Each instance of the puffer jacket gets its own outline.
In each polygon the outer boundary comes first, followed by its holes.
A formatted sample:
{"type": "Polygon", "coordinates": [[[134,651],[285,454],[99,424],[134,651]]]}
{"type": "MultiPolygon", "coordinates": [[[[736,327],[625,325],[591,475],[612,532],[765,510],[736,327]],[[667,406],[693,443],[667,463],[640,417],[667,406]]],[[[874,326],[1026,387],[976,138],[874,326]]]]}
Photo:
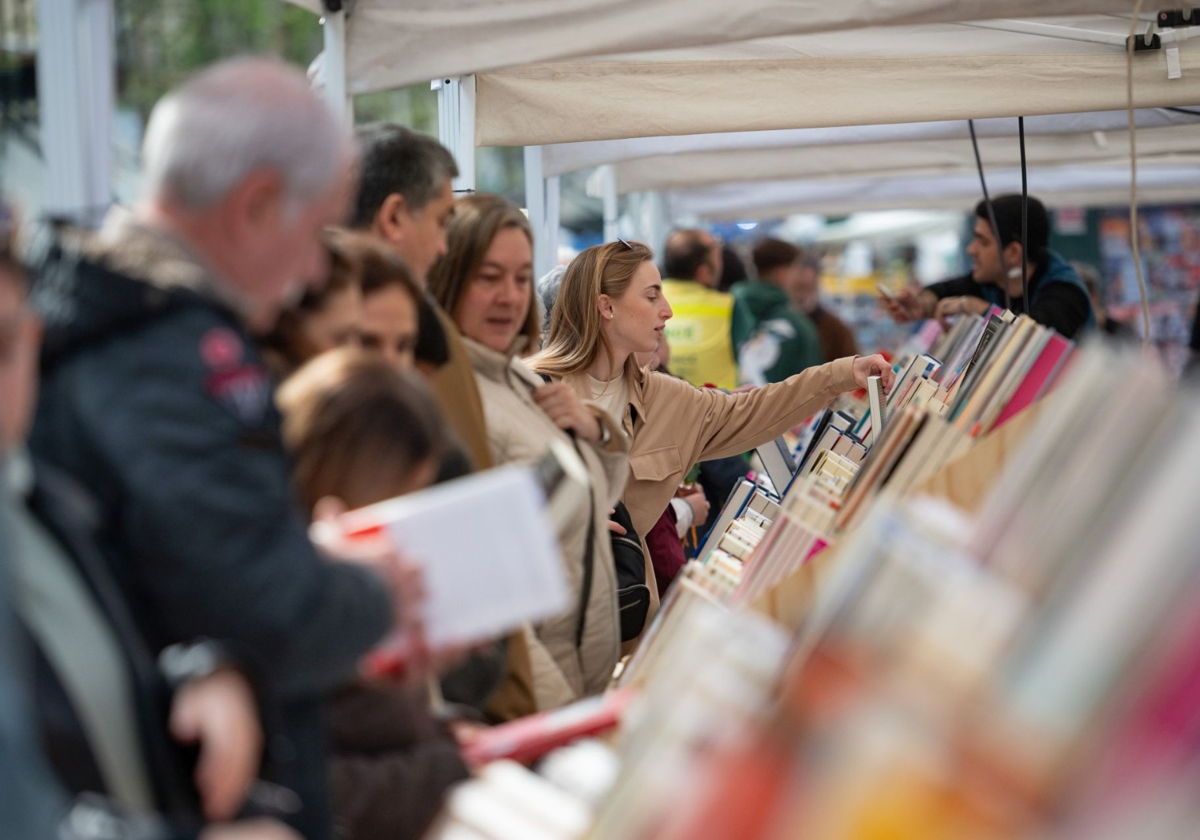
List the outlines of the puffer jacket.
{"type": "Polygon", "coordinates": [[[73,479],[97,504],[97,545],[151,650],[204,637],[221,639],[258,672],[278,705],[279,731],[269,742],[264,777],[296,793],[302,804],[288,820],[309,839],[329,837],[332,817],[325,761],[325,731],[320,698],[354,676],[359,658],[389,630],[394,614],[388,591],[377,575],[354,564],[324,562],[309,539],[306,519],[292,492],[289,461],[280,440],[279,417],[270,399],[272,382],[232,299],[209,267],[172,235],[134,221],[115,219],[98,240],[82,243],[42,269],[34,297],[46,320],[41,394],[30,444],[33,453],[73,479]]]}
{"type": "MultiPolygon", "coordinates": [[[[628,473],[628,439],[610,416],[594,407],[597,418],[609,431],[609,442],[601,448],[580,442],[579,449],[593,480],[593,503],[591,512],[581,507],[564,521],[557,522],[557,537],[574,600],[571,612],[539,623],[528,635],[538,709],[552,708],[604,690],[618,657],[620,640],[615,572],[607,523],[609,511],[622,493],[628,473]],[[593,518],[594,544],[592,585],[586,608],[582,644],[575,644],[589,514],[593,518]]],[[[569,437],[544,414],[532,397],[533,391],[545,383],[511,352],[503,354],[464,338],[476,374],[485,413],[492,456],[497,464],[538,461],[545,454],[548,441],[556,436],[569,443],[569,437]]]]}

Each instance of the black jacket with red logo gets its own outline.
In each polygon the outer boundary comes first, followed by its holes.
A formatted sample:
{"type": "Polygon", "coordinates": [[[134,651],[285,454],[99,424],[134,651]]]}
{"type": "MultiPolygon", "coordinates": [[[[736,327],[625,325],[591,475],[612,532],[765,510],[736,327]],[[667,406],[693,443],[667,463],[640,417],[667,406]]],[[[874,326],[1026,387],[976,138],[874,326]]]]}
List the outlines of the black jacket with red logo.
{"type": "Polygon", "coordinates": [[[130,262],[57,251],[39,275],[33,298],[46,319],[41,396],[30,444],[34,454],[71,476],[89,492],[97,505],[101,548],[146,640],[156,649],[205,636],[234,643],[280,701],[280,734],[268,747],[272,781],[295,791],[304,804],[290,821],[309,838],[328,837],[331,825],[321,698],[353,674],[358,658],[387,631],[393,614],[383,583],[362,568],[322,561],[307,535],[307,519],[294,500],[268,373],[236,313],[216,297],[178,280],[180,273],[203,271],[184,250],[167,241],[126,243],[138,254],[139,272],[122,271],[130,262]]]}

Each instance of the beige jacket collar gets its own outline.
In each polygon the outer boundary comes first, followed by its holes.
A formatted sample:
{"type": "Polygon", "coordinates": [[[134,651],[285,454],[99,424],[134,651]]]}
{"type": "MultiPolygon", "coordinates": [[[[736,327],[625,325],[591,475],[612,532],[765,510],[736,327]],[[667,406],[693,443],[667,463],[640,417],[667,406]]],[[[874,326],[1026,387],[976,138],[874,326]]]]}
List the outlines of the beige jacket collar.
{"type": "Polygon", "coordinates": [[[528,339],[523,336],[518,336],[506,352],[502,353],[484,345],[464,335],[462,339],[470,358],[473,369],[484,378],[498,382],[509,382],[510,377],[514,377],[534,390],[544,384],[540,377],[521,362],[517,356],[527,345],[528,339]]]}

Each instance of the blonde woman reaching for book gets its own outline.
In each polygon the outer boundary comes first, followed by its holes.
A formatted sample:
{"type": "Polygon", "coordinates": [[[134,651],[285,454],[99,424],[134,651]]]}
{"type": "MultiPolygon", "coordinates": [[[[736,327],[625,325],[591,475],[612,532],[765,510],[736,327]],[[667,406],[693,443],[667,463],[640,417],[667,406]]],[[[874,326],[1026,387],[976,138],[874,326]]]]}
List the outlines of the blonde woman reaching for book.
{"type": "MultiPolygon", "coordinates": [[[[543,350],[528,361],[534,371],[569,384],[581,398],[599,404],[617,418],[630,439],[630,473],[623,498],[638,534],[648,533],[668,505],[679,483],[694,463],[748,451],[806,420],[840,393],[866,386],[868,376],[879,375],[891,386],[892,366],[880,355],[848,357],[808,369],[785,380],[739,394],[698,387],[637,365],[635,354],[653,352],[672,312],[650,249],[642,243],[620,240],[583,250],[569,265],[553,310],[543,350]]],[[[653,570],[647,562],[647,581],[653,580],[653,570]]]]}

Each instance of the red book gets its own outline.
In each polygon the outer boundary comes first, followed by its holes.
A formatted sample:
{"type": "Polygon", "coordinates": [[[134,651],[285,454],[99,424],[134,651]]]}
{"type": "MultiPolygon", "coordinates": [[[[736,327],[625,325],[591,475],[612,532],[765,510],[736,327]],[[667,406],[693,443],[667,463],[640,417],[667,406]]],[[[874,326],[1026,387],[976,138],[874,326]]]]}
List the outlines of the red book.
{"type": "Polygon", "coordinates": [[[535,714],[490,728],[461,749],[468,764],[475,766],[502,759],[526,762],[541,757],[552,750],[583,738],[602,734],[616,728],[634,694],[630,689],[621,689],[574,703],[559,709],[535,714]]]}
{"type": "Polygon", "coordinates": [[[1030,405],[1050,387],[1074,347],[1074,343],[1058,334],[1053,334],[1048,343],[1030,369],[1028,373],[996,420],[993,429],[1001,426],[1009,419],[1030,405]]]}

